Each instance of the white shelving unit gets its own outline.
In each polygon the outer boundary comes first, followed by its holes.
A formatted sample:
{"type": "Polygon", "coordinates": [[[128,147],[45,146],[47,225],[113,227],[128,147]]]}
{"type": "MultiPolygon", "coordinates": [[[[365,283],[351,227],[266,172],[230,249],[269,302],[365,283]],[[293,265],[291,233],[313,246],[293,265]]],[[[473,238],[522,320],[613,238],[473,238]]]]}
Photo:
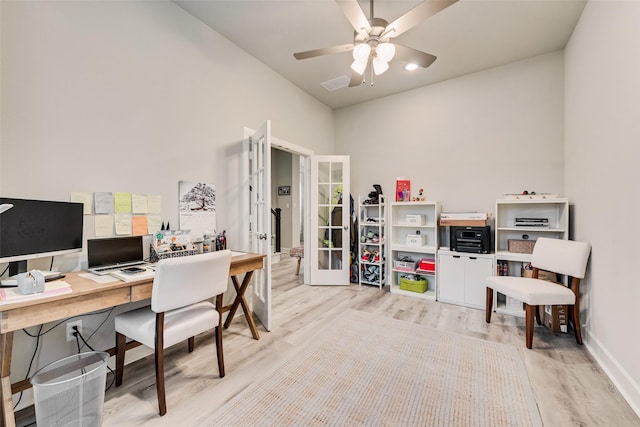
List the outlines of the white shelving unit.
{"type": "Polygon", "coordinates": [[[358,196],[359,262],[359,285],[373,285],[381,288],[386,284],[385,255],[385,212],[384,195],[379,195],[379,204],[372,204],[364,203],[370,199],[362,196],[358,196]],[[365,253],[371,254],[365,257],[365,253]]]}
{"type": "Polygon", "coordinates": [[[435,300],[437,288],[437,264],[434,271],[425,271],[419,270],[407,271],[397,268],[395,261],[407,258],[417,262],[424,258],[436,263],[439,244],[438,221],[441,208],[439,203],[434,201],[425,201],[423,202],[397,202],[391,203],[390,227],[390,253],[389,257],[390,273],[390,291],[397,294],[401,294],[419,298],[435,300]],[[423,293],[400,289],[400,277],[404,274],[415,274],[427,280],[427,290],[423,293]],[[415,246],[406,244],[408,236],[414,236],[419,233],[425,239],[423,244],[415,246]]]}
{"type": "MultiPolygon", "coordinates": [[[[507,275],[520,276],[522,267],[531,261],[531,254],[524,253],[508,252],[508,240],[523,240],[523,236],[527,236],[527,240],[534,241],[541,237],[568,239],[569,231],[569,202],[567,198],[539,198],[527,199],[500,199],[496,200],[495,233],[495,252],[496,262],[499,268],[500,264],[507,263],[507,275]],[[549,221],[547,226],[524,227],[515,225],[516,218],[545,218],[549,221]]],[[[513,315],[524,316],[524,312],[521,302],[495,292],[494,299],[495,311],[513,315]]]]}

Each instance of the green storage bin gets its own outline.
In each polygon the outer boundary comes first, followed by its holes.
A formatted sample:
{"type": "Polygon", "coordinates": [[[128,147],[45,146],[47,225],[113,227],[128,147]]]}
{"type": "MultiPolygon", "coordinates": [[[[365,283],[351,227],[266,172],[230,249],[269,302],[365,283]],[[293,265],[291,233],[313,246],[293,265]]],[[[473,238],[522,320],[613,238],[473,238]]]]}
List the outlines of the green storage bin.
{"type": "Polygon", "coordinates": [[[405,277],[401,277],[399,284],[400,289],[408,291],[420,293],[424,293],[427,289],[427,280],[422,278],[415,280],[410,279],[405,277]]]}

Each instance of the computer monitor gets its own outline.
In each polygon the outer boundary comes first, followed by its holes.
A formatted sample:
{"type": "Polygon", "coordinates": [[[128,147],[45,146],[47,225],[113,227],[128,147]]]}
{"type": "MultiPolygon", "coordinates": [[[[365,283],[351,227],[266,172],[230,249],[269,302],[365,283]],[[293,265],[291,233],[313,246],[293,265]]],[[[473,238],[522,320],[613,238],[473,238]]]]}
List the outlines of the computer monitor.
{"type": "Polygon", "coordinates": [[[0,214],[0,263],[10,262],[10,275],[14,275],[27,270],[27,260],[50,256],[81,252],[83,247],[83,207],[81,203],[6,198],[0,198],[0,205],[13,205],[0,214]]]}

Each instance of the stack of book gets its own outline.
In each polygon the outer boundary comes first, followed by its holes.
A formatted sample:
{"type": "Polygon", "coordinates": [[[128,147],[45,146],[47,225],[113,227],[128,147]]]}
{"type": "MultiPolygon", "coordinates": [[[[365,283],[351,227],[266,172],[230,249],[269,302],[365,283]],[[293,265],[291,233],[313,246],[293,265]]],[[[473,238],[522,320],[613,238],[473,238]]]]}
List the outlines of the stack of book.
{"type": "Polygon", "coordinates": [[[549,227],[549,222],[548,218],[530,218],[517,217],[515,220],[515,227],[549,227]]]}
{"type": "Polygon", "coordinates": [[[440,220],[439,224],[442,226],[487,226],[488,214],[483,212],[442,212],[440,215],[440,220]]]}

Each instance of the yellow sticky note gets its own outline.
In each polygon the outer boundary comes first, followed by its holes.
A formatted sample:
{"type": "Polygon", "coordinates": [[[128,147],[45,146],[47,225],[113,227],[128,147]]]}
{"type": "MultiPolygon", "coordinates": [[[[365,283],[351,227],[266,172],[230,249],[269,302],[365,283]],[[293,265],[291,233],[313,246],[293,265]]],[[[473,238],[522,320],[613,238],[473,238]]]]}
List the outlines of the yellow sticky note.
{"type": "Polygon", "coordinates": [[[114,203],[115,213],[131,213],[132,205],[132,194],[128,192],[114,192],[114,203]]]}

